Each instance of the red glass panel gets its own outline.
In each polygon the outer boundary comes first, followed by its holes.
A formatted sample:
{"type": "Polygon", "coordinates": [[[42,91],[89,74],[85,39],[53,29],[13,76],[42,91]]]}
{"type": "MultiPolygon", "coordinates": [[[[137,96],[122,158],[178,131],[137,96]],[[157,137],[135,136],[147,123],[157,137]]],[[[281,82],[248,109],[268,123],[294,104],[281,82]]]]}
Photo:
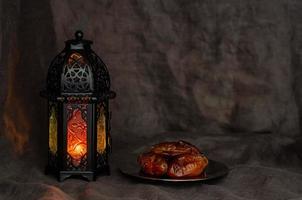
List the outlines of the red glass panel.
{"type": "Polygon", "coordinates": [[[71,112],[72,112],[67,123],[67,151],[69,154],[73,159],[73,164],[75,165],[79,165],[81,161],[81,158],[86,154],[87,150],[87,124],[83,117],[84,112],[86,112],[87,106],[84,106],[84,110],[79,107],[71,109],[67,109],[71,112]]]}

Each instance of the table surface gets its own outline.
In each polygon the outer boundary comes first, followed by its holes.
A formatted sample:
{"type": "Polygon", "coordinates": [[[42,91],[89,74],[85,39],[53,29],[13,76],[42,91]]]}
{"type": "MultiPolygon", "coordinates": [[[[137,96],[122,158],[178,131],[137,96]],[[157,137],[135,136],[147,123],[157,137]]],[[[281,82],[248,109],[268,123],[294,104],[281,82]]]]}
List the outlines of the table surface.
{"type": "MultiPolygon", "coordinates": [[[[157,199],[170,200],[181,199],[185,200],[190,199],[259,199],[263,200],[268,199],[302,199],[302,165],[299,155],[295,148],[296,140],[291,138],[283,137],[277,137],[273,135],[240,136],[236,135],[218,135],[214,136],[206,136],[181,138],[191,142],[202,149],[211,159],[218,160],[225,163],[229,166],[230,170],[229,174],[225,178],[205,183],[183,183],[179,184],[142,182],[125,177],[119,172],[118,167],[129,162],[130,154],[136,154],[140,152],[150,144],[163,140],[162,138],[137,138],[130,141],[115,140],[114,151],[111,157],[111,166],[112,172],[111,176],[99,176],[95,182],[89,182],[79,179],[68,179],[63,182],[58,182],[53,176],[46,176],[43,172],[43,162],[39,159],[39,155],[29,151],[28,154],[20,157],[1,151],[2,160],[0,174],[0,199],[39,199],[43,200],[50,199],[62,200],[81,199],[89,200],[100,199],[112,200],[123,199],[127,200],[150,199],[157,199]]],[[[3,149],[8,148],[8,143],[1,140],[0,145],[3,149]]],[[[175,140],[180,138],[167,138],[165,140],[175,140]]]]}

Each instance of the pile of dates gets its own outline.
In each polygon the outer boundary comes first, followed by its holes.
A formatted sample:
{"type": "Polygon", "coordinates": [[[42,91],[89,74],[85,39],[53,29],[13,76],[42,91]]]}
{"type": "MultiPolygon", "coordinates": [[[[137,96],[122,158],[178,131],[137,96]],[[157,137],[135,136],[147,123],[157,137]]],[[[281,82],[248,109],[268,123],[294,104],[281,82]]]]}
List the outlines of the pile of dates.
{"type": "Polygon", "coordinates": [[[154,145],[148,150],[139,155],[137,160],[140,166],[143,173],[150,176],[157,177],[167,176],[171,178],[189,178],[198,176],[202,174],[208,164],[208,159],[204,155],[198,148],[191,144],[187,142],[183,141],[179,141],[175,142],[164,142],[154,145]]]}

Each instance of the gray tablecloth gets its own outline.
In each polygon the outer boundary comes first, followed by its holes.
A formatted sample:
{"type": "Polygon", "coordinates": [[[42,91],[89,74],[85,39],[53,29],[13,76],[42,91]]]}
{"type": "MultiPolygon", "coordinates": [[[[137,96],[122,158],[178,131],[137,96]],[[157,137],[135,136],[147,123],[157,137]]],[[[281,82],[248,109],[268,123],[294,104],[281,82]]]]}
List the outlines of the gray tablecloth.
{"type": "Polygon", "coordinates": [[[211,136],[207,135],[197,136],[197,134],[160,134],[156,137],[150,138],[132,138],[125,133],[120,133],[121,137],[115,136],[113,153],[111,159],[112,176],[99,176],[95,182],[89,182],[77,179],[69,179],[60,183],[52,176],[46,176],[43,172],[43,167],[46,161],[39,153],[29,150],[22,156],[17,156],[4,150],[9,148],[9,144],[2,138],[1,143],[1,149],[0,182],[0,199],[16,199],[25,200],[37,199],[41,200],[102,199],[110,200],[125,199],[129,200],[148,199],[161,199],[166,200],[185,199],[233,199],[302,199],[302,163],[299,157],[299,141],[295,139],[273,135],[227,134],[211,136]],[[165,140],[175,140],[184,139],[193,143],[199,147],[212,159],[226,163],[230,167],[230,172],[225,178],[207,183],[197,183],[191,184],[187,183],[179,184],[150,183],[142,182],[125,177],[118,171],[118,167],[129,160],[129,155],[136,154],[152,143],[165,140]]]}

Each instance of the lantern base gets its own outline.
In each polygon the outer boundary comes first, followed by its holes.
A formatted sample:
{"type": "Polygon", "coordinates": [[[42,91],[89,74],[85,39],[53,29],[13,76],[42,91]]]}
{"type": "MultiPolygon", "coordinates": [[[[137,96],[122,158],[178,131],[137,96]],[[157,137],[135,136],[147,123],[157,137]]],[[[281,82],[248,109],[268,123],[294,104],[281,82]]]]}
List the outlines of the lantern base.
{"type": "Polygon", "coordinates": [[[61,182],[70,177],[80,177],[85,179],[89,181],[95,181],[95,176],[93,172],[91,171],[61,171],[59,172],[59,176],[58,178],[60,182],[61,182]]]}
{"type": "Polygon", "coordinates": [[[97,172],[89,171],[58,171],[53,168],[49,166],[46,166],[45,170],[45,174],[47,175],[49,174],[53,174],[57,176],[58,180],[59,181],[61,182],[68,178],[72,177],[73,178],[83,178],[89,181],[95,181],[97,175],[107,175],[109,176],[111,174],[109,165],[103,167],[102,168],[97,170],[97,172]]]}

